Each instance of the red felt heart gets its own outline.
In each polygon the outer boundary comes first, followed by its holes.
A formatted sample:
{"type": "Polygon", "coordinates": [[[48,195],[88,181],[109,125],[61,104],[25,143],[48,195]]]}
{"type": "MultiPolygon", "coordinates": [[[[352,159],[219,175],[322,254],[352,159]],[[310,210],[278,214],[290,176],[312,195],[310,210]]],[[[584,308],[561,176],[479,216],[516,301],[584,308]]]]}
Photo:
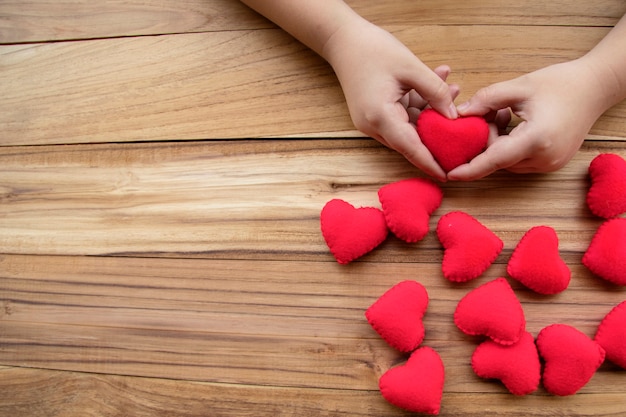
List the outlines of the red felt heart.
{"type": "Polygon", "coordinates": [[[437,227],[437,235],[445,250],[442,265],[443,275],[449,280],[455,282],[464,282],[476,278],[486,271],[495,260],[503,248],[503,241],[475,218],[464,212],[456,211],[448,213],[440,218],[437,227]]]}
{"type": "Polygon", "coordinates": [[[598,328],[595,337],[595,341],[606,351],[606,358],[622,368],[626,369],[626,301],[623,301],[609,312],[602,321],[598,328]]]}
{"type": "Polygon", "coordinates": [[[600,217],[607,218],[611,218],[626,212],[626,161],[620,155],[607,153],[601,154],[594,158],[589,167],[589,173],[591,180],[591,186],[587,194],[587,203],[592,213],[600,217]]]}
{"type": "Polygon", "coordinates": [[[547,226],[537,226],[527,231],[514,250],[507,266],[507,271],[510,276],[537,293],[544,294],[556,294],[563,291],[568,287],[571,276],[571,272],[568,266],[560,257],[558,247],[558,238],[555,230],[547,226]]]}
{"type": "Polygon", "coordinates": [[[359,257],[371,251],[383,242],[387,236],[388,230],[384,216],[381,210],[371,207],[356,208],[350,204],[340,199],[333,199],[327,203],[322,210],[320,220],[322,234],[331,252],[340,264],[346,264],[359,257]]]}
{"type": "Polygon", "coordinates": [[[425,287],[418,282],[406,280],[397,284],[384,293],[379,299],[366,310],[365,315],[369,323],[384,340],[391,346],[403,352],[409,352],[415,350],[423,340],[425,332],[422,320],[428,305],[429,298],[425,287]]]}
{"type": "Polygon", "coordinates": [[[586,385],[603,362],[605,357],[605,351],[600,345],[583,333],[571,326],[563,324],[553,324],[541,330],[536,341],[539,353],[546,363],[543,374],[543,384],[547,391],[552,394],[562,396],[573,395],[586,385]]]}
{"type": "Polygon", "coordinates": [[[379,380],[379,385],[381,393],[386,400],[392,404],[412,412],[426,413],[435,415],[439,413],[443,392],[445,374],[443,363],[438,353],[430,347],[423,347],[412,353],[406,364],[388,370],[379,380]]]}
{"type": "Polygon", "coordinates": [[[483,335],[502,345],[511,345],[517,342],[525,331],[525,316],[520,302],[506,279],[498,278],[472,290],[461,299],[456,308],[454,315],[454,322],[459,329],[466,334],[474,336],[483,335]]]}
{"type": "Polygon", "coordinates": [[[444,171],[448,172],[460,165],[468,162],[485,149],[487,145],[489,134],[489,127],[487,122],[481,117],[474,116],[449,119],[432,109],[428,109],[421,112],[416,123],[417,130],[422,142],[429,150],[444,171]]]}
{"type": "Polygon", "coordinates": [[[416,242],[424,238],[429,230],[429,221],[431,213],[438,208],[442,201],[443,193],[440,187],[431,180],[420,178],[413,178],[400,181],[386,185],[379,189],[378,194],[388,226],[397,237],[409,243],[416,242]]]}
{"type": "Polygon", "coordinates": [[[618,285],[626,285],[626,218],[616,218],[607,221],[599,227],[583,257],[582,262],[588,269],[598,276],[608,281],[618,285]]]}
{"type": "Polygon", "coordinates": [[[499,379],[512,394],[522,396],[534,392],[538,387],[541,377],[541,366],[537,349],[535,345],[533,336],[528,332],[524,332],[519,341],[512,345],[504,346],[490,340],[486,341],[479,345],[472,356],[471,364],[474,371],[480,378],[499,379]]]}

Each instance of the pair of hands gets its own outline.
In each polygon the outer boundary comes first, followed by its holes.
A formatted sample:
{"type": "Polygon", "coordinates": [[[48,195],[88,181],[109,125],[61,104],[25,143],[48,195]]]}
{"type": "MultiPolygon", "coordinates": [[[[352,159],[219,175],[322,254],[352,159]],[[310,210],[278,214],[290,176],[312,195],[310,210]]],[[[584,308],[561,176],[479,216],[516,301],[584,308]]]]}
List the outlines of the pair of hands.
{"type": "Polygon", "coordinates": [[[357,129],[404,155],[406,159],[429,175],[439,180],[475,180],[503,168],[516,173],[547,172],[561,168],[575,155],[593,124],[604,110],[598,87],[593,85],[594,75],[593,66],[583,58],[547,67],[512,80],[494,84],[480,90],[470,99],[456,108],[453,103],[459,92],[458,86],[445,83],[450,71],[448,66],[441,66],[432,71],[397,39],[377,26],[365,24],[365,27],[348,29],[333,36],[334,48],[341,48],[341,53],[329,54],[331,63],[341,84],[352,119],[357,129]],[[491,124],[491,132],[487,149],[469,163],[458,167],[446,174],[422,143],[414,127],[420,111],[428,105],[450,118],[473,115],[484,116],[491,124]],[[523,120],[507,134],[505,130],[511,119],[511,111],[523,120]]]}

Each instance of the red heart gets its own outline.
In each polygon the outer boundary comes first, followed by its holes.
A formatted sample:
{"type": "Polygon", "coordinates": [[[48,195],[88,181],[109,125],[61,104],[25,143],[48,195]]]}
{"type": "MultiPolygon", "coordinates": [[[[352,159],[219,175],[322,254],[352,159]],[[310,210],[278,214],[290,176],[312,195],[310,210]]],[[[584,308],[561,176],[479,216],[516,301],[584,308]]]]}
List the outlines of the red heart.
{"type": "Polygon", "coordinates": [[[553,324],[541,330],[536,341],[539,353],[546,363],[543,374],[543,384],[547,391],[555,395],[563,396],[572,395],[579,391],[592,377],[603,362],[605,357],[605,351],[600,345],[586,335],[575,328],[564,324],[553,324]]]}
{"type": "Polygon", "coordinates": [[[423,285],[415,281],[406,280],[397,284],[384,293],[379,299],[366,310],[365,315],[369,323],[382,338],[391,346],[403,352],[409,352],[415,350],[423,340],[425,332],[422,320],[428,305],[429,300],[427,292],[423,285]]]}
{"type": "Polygon", "coordinates": [[[381,393],[386,400],[392,404],[412,412],[426,413],[435,415],[439,413],[443,392],[445,374],[443,363],[438,353],[430,347],[423,347],[413,352],[406,364],[388,370],[379,380],[379,385],[381,393]]]}
{"type": "Polygon", "coordinates": [[[399,238],[409,243],[416,242],[424,238],[429,229],[429,221],[431,213],[438,208],[443,198],[443,193],[440,187],[431,180],[419,178],[414,178],[396,182],[382,187],[378,192],[379,199],[389,228],[399,238]]]}
{"type": "Polygon", "coordinates": [[[449,280],[455,282],[464,282],[478,277],[489,268],[503,249],[503,241],[491,231],[467,213],[458,211],[448,213],[440,218],[437,227],[437,235],[445,250],[442,265],[443,275],[449,280]]]}
{"type": "Polygon", "coordinates": [[[563,291],[568,287],[572,273],[569,268],[559,255],[558,242],[558,236],[553,228],[546,226],[537,226],[527,231],[514,250],[507,266],[507,273],[513,278],[519,281],[524,285],[534,291],[541,294],[556,294],[563,291]]]}
{"type": "Polygon", "coordinates": [[[359,257],[371,251],[383,242],[387,236],[388,230],[384,216],[381,210],[371,207],[356,208],[350,204],[340,199],[333,199],[327,203],[322,210],[320,220],[322,234],[331,252],[340,264],[346,264],[359,257]]]}
{"type": "Polygon", "coordinates": [[[517,342],[525,331],[525,316],[520,302],[506,279],[498,278],[472,290],[461,299],[456,308],[454,315],[454,322],[459,329],[466,334],[474,336],[483,335],[502,345],[511,345],[517,342]]]}
{"type": "Polygon", "coordinates": [[[626,301],[623,301],[609,312],[602,321],[598,328],[595,337],[595,341],[606,351],[606,358],[622,368],[626,369],[626,301]]]}
{"type": "Polygon", "coordinates": [[[489,134],[489,127],[487,122],[481,117],[474,116],[449,119],[432,109],[428,109],[421,112],[416,123],[417,130],[422,142],[429,150],[444,171],[448,172],[460,165],[468,162],[485,149],[487,145],[489,134]]]}
{"type": "Polygon", "coordinates": [[[594,158],[589,167],[589,172],[592,184],[587,194],[587,204],[593,214],[600,217],[607,218],[611,218],[626,212],[626,161],[619,154],[601,154],[594,158]]]}
{"type": "Polygon", "coordinates": [[[618,285],[626,285],[626,218],[616,218],[607,221],[599,227],[582,259],[583,264],[596,275],[608,281],[618,285]]]}
{"type": "Polygon", "coordinates": [[[533,337],[529,332],[525,332],[516,344],[508,346],[504,346],[489,340],[479,345],[472,356],[471,364],[474,371],[480,378],[499,379],[512,394],[522,396],[534,392],[538,387],[541,377],[541,365],[533,337]]]}

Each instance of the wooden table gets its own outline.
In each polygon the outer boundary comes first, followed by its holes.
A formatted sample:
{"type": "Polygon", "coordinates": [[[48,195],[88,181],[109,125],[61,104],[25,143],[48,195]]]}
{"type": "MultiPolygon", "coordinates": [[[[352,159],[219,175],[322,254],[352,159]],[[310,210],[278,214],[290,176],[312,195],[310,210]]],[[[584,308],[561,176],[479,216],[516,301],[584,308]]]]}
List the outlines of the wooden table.
{"type": "MultiPolygon", "coordinates": [[[[424,345],[437,349],[447,366],[441,416],[626,415],[626,372],[607,362],[580,393],[560,399],[541,389],[525,397],[514,397],[498,382],[479,379],[468,364],[477,339],[466,337],[453,325],[452,314],[459,299],[474,287],[505,274],[507,259],[524,232],[536,225],[553,226],[559,235],[561,254],[574,273],[569,290],[552,297],[538,296],[510,280],[524,306],[528,330],[536,336],[543,327],[556,322],[571,324],[592,337],[604,314],[626,297],[625,289],[609,285],[582,267],[581,257],[600,222],[585,206],[588,163],[601,152],[614,152],[626,157],[626,102],[614,107],[597,122],[580,152],[564,169],[554,174],[518,176],[501,172],[477,182],[443,184],[444,202],[431,219],[431,230],[442,215],[455,209],[469,212],[500,236],[506,246],[494,265],[480,279],[461,285],[448,283],[441,274],[442,248],[434,233],[411,246],[392,236],[372,253],[345,267],[336,263],[320,234],[319,212],[328,199],[342,198],[356,205],[379,206],[376,192],[384,184],[422,174],[397,154],[354,131],[338,84],[328,64],[260,16],[233,0],[84,2],[33,0],[0,4],[0,416],[267,416],[406,415],[380,397],[377,380],[386,371],[407,358],[383,343],[364,318],[364,310],[395,283],[409,278],[424,283],[430,294],[424,345]]],[[[580,56],[604,36],[626,11],[623,0],[543,2],[399,0],[392,2],[347,1],[361,14],[394,33],[432,67],[449,62],[464,99],[484,85],[580,56]]]]}

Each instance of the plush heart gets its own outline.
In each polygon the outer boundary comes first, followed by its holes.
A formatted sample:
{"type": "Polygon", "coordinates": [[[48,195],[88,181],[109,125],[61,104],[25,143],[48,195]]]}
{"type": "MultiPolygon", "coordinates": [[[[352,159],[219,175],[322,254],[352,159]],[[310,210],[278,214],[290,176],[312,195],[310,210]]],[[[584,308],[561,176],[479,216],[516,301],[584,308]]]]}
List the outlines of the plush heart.
{"type": "Polygon", "coordinates": [[[483,335],[502,345],[511,345],[517,342],[524,333],[526,323],[523,309],[521,304],[507,280],[503,278],[498,278],[472,290],[459,301],[454,314],[454,322],[459,329],[466,334],[474,336],[483,335]]]}
{"type": "Polygon", "coordinates": [[[552,394],[562,396],[573,395],[586,385],[603,362],[605,357],[605,351],[599,344],[577,329],[571,326],[563,324],[553,324],[541,330],[536,341],[539,353],[546,363],[543,374],[543,384],[547,391],[552,394]]]}
{"type": "Polygon", "coordinates": [[[421,112],[416,123],[417,132],[422,142],[429,150],[444,171],[448,172],[460,165],[468,162],[485,149],[487,145],[489,134],[489,127],[487,122],[481,117],[474,116],[449,119],[432,109],[428,109],[421,112]]]}
{"type": "Polygon", "coordinates": [[[507,273],[513,278],[519,281],[524,285],[534,291],[541,294],[556,294],[565,290],[569,284],[571,276],[571,272],[569,268],[559,255],[558,238],[555,230],[547,226],[538,226],[530,229],[522,238],[514,250],[507,266],[507,273]]]}
{"type": "Polygon", "coordinates": [[[409,352],[414,350],[422,343],[425,333],[422,319],[427,308],[429,299],[426,289],[419,282],[407,280],[397,284],[384,293],[379,299],[366,310],[365,315],[369,323],[380,336],[391,346],[403,352],[409,352]]]}
{"type": "Polygon", "coordinates": [[[541,364],[533,336],[528,332],[524,332],[519,341],[512,345],[504,346],[489,340],[479,345],[472,356],[471,364],[474,371],[480,378],[499,379],[512,394],[522,396],[534,392],[538,387],[541,377],[541,364]]]}
{"type": "Polygon", "coordinates": [[[601,154],[594,158],[589,167],[589,173],[591,181],[591,186],[587,194],[587,203],[592,213],[600,217],[607,218],[611,218],[626,212],[626,161],[620,155],[614,154],[607,153],[601,154]]]}
{"type": "Polygon", "coordinates": [[[602,321],[598,328],[594,340],[606,351],[606,358],[622,368],[626,369],[626,301],[623,301],[609,312],[602,321]]]}
{"type": "Polygon", "coordinates": [[[431,180],[420,178],[413,178],[400,181],[386,185],[379,189],[378,194],[388,226],[397,237],[409,243],[416,242],[424,238],[429,230],[430,215],[440,206],[443,196],[441,188],[431,180]]]}
{"type": "Polygon", "coordinates": [[[583,257],[582,262],[588,269],[598,276],[608,281],[618,285],[626,285],[626,218],[616,218],[607,221],[600,226],[592,239],[590,244],[583,257]]]}
{"type": "Polygon", "coordinates": [[[384,216],[381,210],[371,207],[356,208],[350,204],[340,199],[333,199],[327,203],[322,210],[320,220],[322,234],[331,252],[340,264],[346,264],[359,257],[371,251],[383,242],[387,236],[388,230],[384,216]]]}
{"type": "Polygon", "coordinates": [[[475,218],[464,212],[456,211],[448,213],[440,218],[437,227],[437,235],[444,248],[444,255],[442,265],[443,275],[452,282],[464,282],[476,278],[486,271],[499,255],[503,248],[503,241],[475,218]]]}
{"type": "Polygon", "coordinates": [[[434,414],[439,414],[443,391],[445,375],[443,363],[438,353],[430,347],[423,347],[412,353],[406,364],[398,366],[387,371],[379,380],[379,385],[382,396],[390,403],[412,412],[434,414]]]}

